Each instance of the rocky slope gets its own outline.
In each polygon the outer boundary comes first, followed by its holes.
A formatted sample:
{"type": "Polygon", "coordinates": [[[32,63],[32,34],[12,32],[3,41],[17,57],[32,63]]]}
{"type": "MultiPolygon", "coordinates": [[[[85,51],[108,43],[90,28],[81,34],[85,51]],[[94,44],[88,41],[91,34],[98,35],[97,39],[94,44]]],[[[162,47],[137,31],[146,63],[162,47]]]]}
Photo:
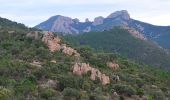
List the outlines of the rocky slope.
{"type": "Polygon", "coordinates": [[[111,29],[115,26],[125,26],[131,28],[139,33],[144,36],[144,37],[154,41],[160,45],[165,48],[170,49],[170,44],[168,44],[170,41],[170,27],[168,26],[157,26],[146,23],[132,19],[129,14],[126,10],[121,10],[123,11],[117,11],[111,14],[107,17],[105,18],[101,16],[100,17],[96,17],[93,21],[86,20],[85,22],[79,22],[79,20],[77,19],[73,19],[68,17],[60,16],[54,16],[50,18],[46,21],[34,27],[36,28],[48,31],[56,32],[60,32],[64,34],[78,34],[93,31],[102,31],[111,29]]]}
{"type": "Polygon", "coordinates": [[[168,71],[137,64],[116,55],[112,53],[108,53],[92,51],[92,49],[87,47],[79,47],[73,48],[59,37],[49,32],[34,31],[30,31],[30,29],[24,28],[18,28],[17,23],[15,26],[15,30],[13,30],[13,26],[9,26],[15,24],[10,20],[10,24],[7,29],[0,29],[0,99],[3,100],[117,100],[122,99],[129,100],[144,100],[148,99],[152,100],[165,100],[170,98],[170,85],[169,87],[170,74],[168,71]]]}

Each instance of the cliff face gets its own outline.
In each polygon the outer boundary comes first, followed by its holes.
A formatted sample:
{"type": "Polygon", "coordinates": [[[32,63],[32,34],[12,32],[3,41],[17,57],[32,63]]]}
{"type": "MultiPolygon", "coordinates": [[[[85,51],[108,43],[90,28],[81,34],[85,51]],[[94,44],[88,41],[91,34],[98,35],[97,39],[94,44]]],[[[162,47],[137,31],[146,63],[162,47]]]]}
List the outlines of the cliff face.
{"type": "Polygon", "coordinates": [[[46,21],[39,24],[40,25],[35,26],[35,28],[41,29],[47,31],[56,32],[60,32],[64,34],[77,34],[85,32],[96,31],[101,31],[114,28],[113,27],[113,26],[120,25],[127,25],[128,23],[127,21],[131,20],[130,17],[130,16],[126,10],[121,10],[123,11],[118,11],[111,14],[109,16],[105,18],[101,16],[95,18],[94,21],[89,21],[88,17],[87,19],[86,17],[85,22],[79,22],[79,19],[73,19],[69,17],[62,16],[60,15],[54,16],[50,18],[46,21]]]}

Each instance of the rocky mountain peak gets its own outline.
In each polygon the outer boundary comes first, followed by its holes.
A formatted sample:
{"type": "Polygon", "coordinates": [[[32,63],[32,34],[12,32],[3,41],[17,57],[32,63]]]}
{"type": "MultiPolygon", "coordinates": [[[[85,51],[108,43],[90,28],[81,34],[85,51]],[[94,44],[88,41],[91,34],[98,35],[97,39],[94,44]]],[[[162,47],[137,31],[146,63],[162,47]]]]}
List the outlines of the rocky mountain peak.
{"type": "Polygon", "coordinates": [[[89,22],[91,21],[87,18],[86,17],[85,22],[89,22]]]}
{"type": "Polygon", "coordinates": [[[94,20],[93,25],[96,26],[102,24],[103,24],[104,18],[105,17],[100,16],[98,18],[97,16],[94,20]]]}
{"type": "Polygon", "coordinates": [[[107,18],[115,18],[120,17],[126,20],[129,20],[130,18],[130,16],[128,12],[129,11],[123,10],[119,11],[117,11],[109,15],[107,18]]]}

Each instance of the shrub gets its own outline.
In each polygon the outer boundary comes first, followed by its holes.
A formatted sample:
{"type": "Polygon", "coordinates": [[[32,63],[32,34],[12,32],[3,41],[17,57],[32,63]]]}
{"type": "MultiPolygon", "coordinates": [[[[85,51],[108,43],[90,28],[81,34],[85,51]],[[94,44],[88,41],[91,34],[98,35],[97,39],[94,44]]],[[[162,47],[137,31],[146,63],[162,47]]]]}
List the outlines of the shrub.
{"type": "Polygon", "coordinates": [[[62,93],[63,93],[64,96],[66,100],[70,100],[72,98],[76,98],[77,100],[80,96],[79,91],[75,89],[71,88],[65,88],[62,93]]]}
{"type": "Polygon", "coordinates": [[[8,89],[1,87],[0,88],[0,99],[3,100],[8,100],[10,92],[8,89]]]}
{"type": "Polygon", "coordinates": [[[113,88],[115,89],[117,93],[124,94],[130,96],[135,94],[136,92],[134,88],[130,86],[126,85],[123,85],[119,84],[121,85],[117,85],[113,88]]]}
{"type": "Polygon", "coordinates": [[[45,89],[47,90],[42,90],[40,94],[41,97],[47,100],[51,100],[53,98],[51,97],[55,97],[55,94],[57,94],[55,90],[51,89],[45,89]]]}

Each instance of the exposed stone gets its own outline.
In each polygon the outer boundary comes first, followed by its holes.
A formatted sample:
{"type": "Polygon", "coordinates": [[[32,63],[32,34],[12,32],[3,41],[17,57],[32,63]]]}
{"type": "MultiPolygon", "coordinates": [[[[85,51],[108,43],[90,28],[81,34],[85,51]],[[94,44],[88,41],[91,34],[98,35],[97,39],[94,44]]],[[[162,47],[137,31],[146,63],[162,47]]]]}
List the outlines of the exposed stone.
{"type": "Polygon", "coordinates": [[[101,17],[96,17],[94,20],[93,25],[95,26],[103,24],[104,18],[100,16],[101,17]]]}
{"type": "Polygon", "coordinates": [[[118,69],[119,67],[119,65],[115,63],[109,62],[108,61],[107,66],[113,70],[114,71],[118,69]]]}
{"type": "Polygon", "coordinates": [[[90,22],[88,18],[87,19],[86,17],[85,22],[90,22]]]}
{"type": "Polygon", "coordinates": [[[56,64],[57,63],[56,60],[52,60],[49,62],[56,64]]]}
{"type": "Polygon", "coordinates": [[[54,32],[58,31],[56,32],[69,33],[71,34],[75,32],[73,31],[76,30],[75,28],[71,27],[71,24],[75,23],[74,22],[71,18],[62,16],[58,15],[60,16],[56,16],[56,20],[55,20],[53,25],[50,30],[50,31],[54,32]]]}
{"type": "Polygon", "coordinates": [[[132,28],[128,28],[130,27],[124,25],[123,27],[122,25],[122,28],[127,30],[131,35],[139,39],[143,40],[147,40],[147,38],[141,33],[132,28]]]}
{"type": "Polygon", "coordinates": [[[70,47],[66,47],[68,46],[65,44],[61,44],[61,41],[59,37],[55,36],[54,35],[54,34],[50,32],[46,32],[48,33],[45,33],[42,39],[42,40],[48,47],[51,52],[59,51],[62,50],[62,52],[70,56],[73,56],[71,55],[79,57],[80,55],[81,54],[77,53],[77,51],[70,47]]]}
{"type": "Polygon", "coordinates": [[[60,43],[60,39],[58,37],[54,37],[53,33],[49,32],[46,33],[46,35],[45,33],[42,39],[42,40],[48,47],[51,52],[59,51],[61,48],[60,43]]]}
{"type": "Polygon", "coordinates": [[[121,18],[125,20],[129,20],[130,18],[130,16],[126,10],[121,10],[123,11],[117,11],[109,15],[107,18],[117,18],[117,17],[121,18]]]}
{"type": "Polygon", "coordinates": [[[73,20],[77,25],[79,23],[79,19],[77,18],[73,19],[73,20]]]}
{"type": "Polygon", "coordinates": [[[155,89],[159,88],[155,85],[151,85],[151,88],[155,89]]]}
{"type": "Polygon", "coordinates": [[[101,73],[98,69],[94,68],[92,68],[89,64],[83,63],[75,63],[75,65],[73,67],[73,74],[80,76],[84,74],[85,74],[90,71],[91,73],[90,79],[93,80],[99,79],[102,83],[104,85],[106,85],[110,83],[110,81],[109,76],[105,76],[107,75],[101,73]]]}
{"type": "Polygon", "coordinates": [[[62,52],[68,55],[73,56],[71,55],[78,56],[79,56],[79,52],[78,54],[77,51],[70,47],[67,47],[64,43],[62,46],[62,52]]]}
{"type": "Polygon", "coordinates": [[[42,67],[41,63],[37,61],[32,61],[34,62],[30,63],[32,66],[37,66],[35,67],[41,68],[42,67]]]}

